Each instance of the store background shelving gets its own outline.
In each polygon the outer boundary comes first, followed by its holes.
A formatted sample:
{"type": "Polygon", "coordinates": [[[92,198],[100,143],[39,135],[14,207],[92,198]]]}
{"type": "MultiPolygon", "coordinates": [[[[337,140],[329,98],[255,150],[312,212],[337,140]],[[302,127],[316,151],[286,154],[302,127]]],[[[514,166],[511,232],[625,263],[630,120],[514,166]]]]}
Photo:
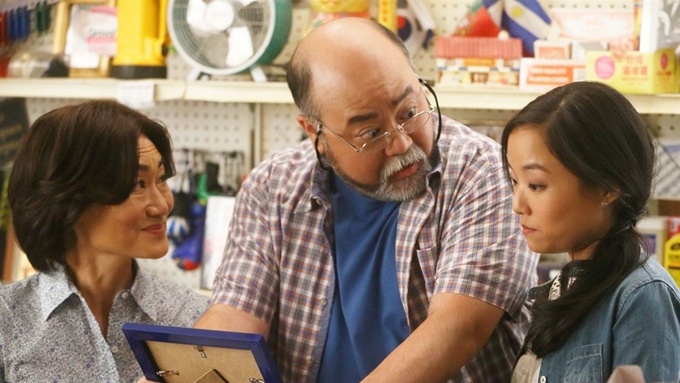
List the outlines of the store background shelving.
{"type": "MultiPolygon", "coordinates": [[[[50,98],[73,99],[108,98],[117,99],[119,87],[132,82],[152,83],[155,89],[155,102],[176,100],[230,103],[277,104],[292,104],[293,101],[285,82],[267,82],[259,83],[248,81],[195,81],[154,79],[146,80],[88,79],[0,79],[0,97],[50,98]]],[[[435,85],[441,108],[467,109],[518,110],[543,92],[537,91],[520,91],[516,89],[479,87],[460,87],[441,85],[435,85]]],[[[641,114],[659,114],[680,115],[680,94],[631,94],[627,96],[641,114]]]]}
{"type": "MultiPolygon", "coordinates": [[[[178,55],[171,53],[168,58],[168,80],[140,80],[153,85],[155,107],[142,110],[148,115],[165,123],[171,133],[175,146],[211,150],[244,150],[248,159],[246,166],[250,167],[276,150],[291,147],[303,139],[302,131],[295,121],[296,108],[284,82],[252,83],[248,74],[231,76],[214,81],[186,81],[191,68],[178,55]]],[[[129,81],[110,79],[19,79],[0,79],[0,97],[26,97],[30,121],[51,109],[93,98],[117,98],[121,87],[128,85],[129,81]]],[[[435,86],[443,114],[472,125],[502,125],[516,111],[538,96],[541,92],[522,92],[515,89],[467,88],[435,86]]],[[[665,137],[680,137],[680,94],[665,95],[628,95],[629,99],[644,116],[655,135],[665,137]]],[[[452,32],[472,0],[422,0],[435,20],[438,35],[446,35],[452,32]]],[[[287,45],[274,63],[279,66],[286,63],[300,39],[309,19],[309,10],[304,1],[294,3],[292,31],[287,45]]],[[[164,261],[145,261],[142,266],[168,279],[193,287],[199,286],[199,272],[185,272],[179,269],[166,257],[164,261]]],[[[547,8],[633,8],[633,0],[538,0],[547,8]]],[[[418,73],[428,81],[436,78],[434,46],[415,55],[414,60],[418,73]]],[[[664,179],[669,185],[664,195],[655,195],[660,200],[680,200],[680,182],[665,174],[664,179]]],[[[31,37],[25,47],[51,51],[52,35],[31,37]]]]}

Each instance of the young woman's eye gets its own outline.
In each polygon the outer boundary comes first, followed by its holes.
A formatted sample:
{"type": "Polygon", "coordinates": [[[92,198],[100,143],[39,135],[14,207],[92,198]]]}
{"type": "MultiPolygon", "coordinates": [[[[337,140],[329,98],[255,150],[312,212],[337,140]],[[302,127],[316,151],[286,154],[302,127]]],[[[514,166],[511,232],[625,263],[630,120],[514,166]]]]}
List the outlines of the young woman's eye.
{"type": "Polygon", "coordinates": [[[529,186],[530,190],[535,191],[539,191],[544,189],[544,187],[543,185],[531,184],[529,186]]]}
{"type": "Polygon", "coordinates": [[[145,188],[145,184],[144,180],[137,180],[137,182],[135,184],[135,189],[141,189],[145,188]]]}
{"type": "Polygon", "coordinates": [[[510,183],[513,188],[517,185],[517,181],[513,178],[510,178],[510,183]]]}

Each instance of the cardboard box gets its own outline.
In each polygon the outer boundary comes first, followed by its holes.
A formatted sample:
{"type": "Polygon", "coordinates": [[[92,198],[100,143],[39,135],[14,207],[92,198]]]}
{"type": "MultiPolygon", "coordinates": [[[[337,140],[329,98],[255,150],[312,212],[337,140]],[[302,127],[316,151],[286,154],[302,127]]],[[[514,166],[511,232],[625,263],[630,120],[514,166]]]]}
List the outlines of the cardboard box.
{"type": "Polygon", "coordinates": [[[667,233],[668,239],[665,244],[664,249],[664,266],[678,284],[680,287],[680,217],[668,217],[667,224],[667,233]]]}
{"type": "Polygon", "coordinates": [[[519,83],[519,60],[511,60],[480,58],[469,58],[443,59],[439,58],[437,62],[439,76],[437,84],[462,85],[492,86],[503,87],[517,87],[519,83]]]}
{"type": "Polygon", "coordinates": [[[576,81],[580,81],[585,80],[585,66],[583,63],[571,60],[546,60],[527,58],[520,59],[520,90],[529,90],[546,91],[552,88],[576,81]]]}
{"type": "Polygon", "coordinates": [[[487,37],[455,36],[435,36],[435,57],[440,58],[452,59],[455,58],[485,58],[512,60],[522,58],[522,44],[521,39],[515,38],[502,39],[487,37]]]}
{"type": "Polygon", "coordinates": [[[482,37],[438,36],[435,40],[435,50],[438,73],[438,84],[487,86],[506,87],[516,87],[519,82],[519,60],[522,54],[521,40],[515,38],[503,39],[482,37]]]}
{"type": "Polygon", "coordinates": [[[586,80],[605,82],[623,93],[638,94],[671,93],[676,93],[680,90],[677,73],[677,60],[673,49],[662,49],[652,53],[625,51],[592,51],[587,53],[586,70],[586,80]]]}
{"type": "Polygon", "coordinates": [[[552,41],[539,39],[534,42],[534,58],[539,59],[562,60],[566,60],[571,59],[571,41],[552,41]]]}
{"type": "Polygon", "coordinates": [[[676,234],[668,239],[665,245],[664,252],[664,266],[671,275],[678,285],[680,285],[680,234],[676,234]]]}
{"type": "Polygon", "coordinates": [[[611,49],[637,51],[637,36],[635,30],[635,13],[631,7],[611,9],[601,8],[568,8],[554,7],[549,10],[551,22],[548,40],[567,40],[575,42],[603,42],[609,45],[611,49]]]}

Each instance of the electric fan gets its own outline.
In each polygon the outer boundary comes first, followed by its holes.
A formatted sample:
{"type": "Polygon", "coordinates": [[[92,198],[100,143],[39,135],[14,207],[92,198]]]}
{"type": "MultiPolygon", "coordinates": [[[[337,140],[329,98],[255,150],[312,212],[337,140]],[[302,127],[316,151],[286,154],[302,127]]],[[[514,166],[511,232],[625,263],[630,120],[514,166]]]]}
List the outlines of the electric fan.
{"type": "Polygon", "coordinates": [[[212,75],[230,75],[250,70],[255,81],[267,81],[260,65],[267,64],[274,60],[287,42],[292,22],[292,9],[291,0],[170,0],[167,17],[170,36],[177,51],[183,59],[193,66],[194,70],[189,75],[189,79],[199,79],[203,74],[212,75]]]}

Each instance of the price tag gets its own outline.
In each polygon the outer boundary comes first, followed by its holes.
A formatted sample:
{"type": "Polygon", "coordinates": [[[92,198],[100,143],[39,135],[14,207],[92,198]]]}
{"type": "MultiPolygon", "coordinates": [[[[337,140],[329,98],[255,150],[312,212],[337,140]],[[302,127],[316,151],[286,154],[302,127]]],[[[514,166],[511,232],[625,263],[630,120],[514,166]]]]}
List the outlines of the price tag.
{"type": "Polygon", "coordinates": [[[117,92],[117,101],[134,109],[147,109],[155,107],[154,97],[155,91],[155,85],[153,81],[122,81],[118,83],[117,92]]]}

